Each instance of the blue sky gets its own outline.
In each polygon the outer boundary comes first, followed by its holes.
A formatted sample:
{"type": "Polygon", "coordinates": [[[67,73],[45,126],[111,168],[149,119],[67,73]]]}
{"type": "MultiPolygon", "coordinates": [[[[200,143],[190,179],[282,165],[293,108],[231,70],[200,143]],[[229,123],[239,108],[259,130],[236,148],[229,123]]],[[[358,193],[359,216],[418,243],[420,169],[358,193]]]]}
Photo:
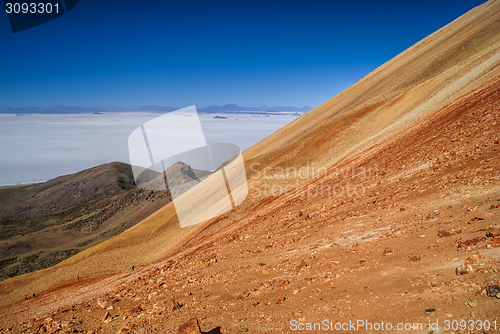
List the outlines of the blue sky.
{"type": "Polygon", "coordinates": [[[315,106],[330,98],[402,51],[484,1],[465,0],[443,1],[293,1],[245,1],[241,0],[223,1],[179,1],[80,0],[79,4],[71,11],[57,19],[37,27],[13,34],[6,14],[0,15],[1,70],[0,75],[0,107],[49,106],[61,105],[89,107],[93,106],[134,108],[144,105],[183,107],[194,104],[200,107],[233,103],[244,106],[272,105],[315,106]]]}

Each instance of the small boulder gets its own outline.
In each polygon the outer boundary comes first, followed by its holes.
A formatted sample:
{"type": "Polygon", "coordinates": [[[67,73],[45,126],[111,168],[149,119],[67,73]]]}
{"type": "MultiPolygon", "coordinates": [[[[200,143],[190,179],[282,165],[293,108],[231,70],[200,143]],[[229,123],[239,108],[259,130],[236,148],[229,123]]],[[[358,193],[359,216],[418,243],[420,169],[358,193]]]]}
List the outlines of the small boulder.
{"type": "Polygon", "coordinates": [[[486,288],[487,295],[490,297],[496,297],[500,292],[500,287],[497,285],[491,285],[486,288]]]}
{"type": "Polygon", "coordinates": [[[484,220],[494,215],[493,214],[493,213],[488,212],[484,211],[482,212],[480,212],[475,215],[475,219],[476,218],[480,220],[484,220]]]}
{"type": "Polygon", "coordinates": [[[275,303],[278,304],[280,304],[284,302],[286,298],[285,296],[282,296],[278,298],[275,303]]]}
{"type": "Polygon", "coordinates": [[[139,305],[136,307],[131,308],[128,312],[129,315],[135,317],[142,313],[144,310],[141,305],[139,305]]]}
{"type": "Polygon", "coordinates": [[[485,257],[480,254],[474,254],[465,260],[464,265],[471,265],[477,263],[482,259],[485,257]]]}
{"type": "Polygon", "coordinates": [[[473,269],[471,265],[469,264],[465,264],[456,268],[456,274],[459,275],[465,275],[471,272],[473,272],[473,269]]]}
{"type": "Polygon", "coordinates": [[[421,257],[419,256],[414,255],[408,258],[409,263],[410,262],[417,262],[421,260],[421,257]]]}
{"type": "Polygon", "coordinates": [[[439,230],[438,232],[438,236],[441,237],[446,237],[456,235],[462,233],[462,231],[461,229],[457,229],[453,228],[450,230],[439,230]]]}
{"type": "Polygon", "coordinates": [[[202,334],[198,321],[196,318],[192,318],[181,325],[178,329],[177,334],[202,334]]]}
{"type": "Polygon", "coordinates": [[[384,252],[383,250],[383,255],[386,256],[390,255],[394,253],[392,249],[390,248],[385,248],[384,252]]]}
{"type": "Polygon", "coordinates": [[[486,232],[486,236],[491,238],[498,237],[500,236],[500,228],[489,227],[486,232]]]}
{"type": "Polygon", "coordinates": [[[472,308],[476,307],[477,305],[477,300],[473,299],[467,299],[467,304],[472,308]]]}
{"type": "Polygon", "coordinates": [[[178,303],[178,302],[173,299],[171,299],[167,306],[167,310],[171,311],[175,311],[181,308],[183,306],[178,303]]]}

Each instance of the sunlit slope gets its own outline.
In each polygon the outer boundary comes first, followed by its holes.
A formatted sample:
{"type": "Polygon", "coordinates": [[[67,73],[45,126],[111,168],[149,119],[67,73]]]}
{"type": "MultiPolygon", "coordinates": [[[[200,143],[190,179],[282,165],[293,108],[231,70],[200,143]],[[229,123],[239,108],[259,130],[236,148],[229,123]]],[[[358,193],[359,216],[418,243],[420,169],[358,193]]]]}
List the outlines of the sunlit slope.
{"type": "Polygon", "coordinates": [[[280,166],[299,166],[313,163],[324,166],[330,166],[356,149],[368,144],[409,124],[469,91],[499,73],[500,53],[500,1],[491,1],[475,8],[446,26],[425,38],[378,68],[345,90],[248,149],[245,153],[247,164],[254,162],[265,165],[280,166]]]}
{"type": "MultiPolygon", "coordinates": [[[[347,89],[245,151],[244,155],[248,176],[256,174],[249,167],[255,162],[253,169],[261,170],[267,166],[298,167],[313,163],[317,166],[330,166],[356,150],[373,144],[384,137],[420,119],[500,73],[500,1],[491,1],[474,9],[421,41],[378,68],[347,89]]],[[[120,235],[87,250],[51,268],[1,282],[2,305],[22,298],[26,292],[39,291],[65,280],[80,276],[123,270],[130,270],[130,266],[150,263],[176,250],[188,239],[207,225],[218,223],[208,222],[181,230],[171,203],[120,235]]],[[[250,197],[235,211],[244,210],[250,203],[254,206],[258,198],[250,197]]]]}

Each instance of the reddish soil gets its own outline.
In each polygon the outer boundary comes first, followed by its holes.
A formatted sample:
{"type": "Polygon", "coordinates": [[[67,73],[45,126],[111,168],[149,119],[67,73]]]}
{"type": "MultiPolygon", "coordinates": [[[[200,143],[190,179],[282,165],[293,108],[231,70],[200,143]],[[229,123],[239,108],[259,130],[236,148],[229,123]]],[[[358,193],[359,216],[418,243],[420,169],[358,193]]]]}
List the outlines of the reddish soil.
{"type": "Polygon", "coordinates": [[[362,320],[374,323],[421,323],[423,328],[412,332],[430,333],[429,323],[439,321],[442,330],[446,320],[496,321],[500,327],[500,299],[487,296],[487,287],[500,283],[500,244],[493,233],[500,228],[500,162],[498,158],[500,126],[500,80],[497,78],[419,122],[389,137],[381,143],[347,158],[331,168],[325,176],[303,182],[292,194],[251,199],[245,208],[215,220],[195,236],[174,255],[155,264],[128,272],[64,282],[39,295],[3,308],[1,325],[17,333],[175,333],[181,324],[196,317],[203,331],[222,332],[279,333],[292,332],[292,324],[328,321],[341,322],[362,320]],[[348,184],[364,194],[337,196],[333,189],[347,188],[348,184]],[[369,177],[357,177],[361,168],[377,167],[378,173],[369,177]],[[472,271],[462,275],[456,275],[456,268],[464,264],[472,266],[472,271]],[[102,292],[89,301],[87,289],[95,289],[102,292]],[[58,307],[57,300],[72,299],[71,306],[58,307]],[[480,219],[475,218],[479,212],[491,213],[480,219]],[[335,174],[336,169],[350,172],[335,174]]]}

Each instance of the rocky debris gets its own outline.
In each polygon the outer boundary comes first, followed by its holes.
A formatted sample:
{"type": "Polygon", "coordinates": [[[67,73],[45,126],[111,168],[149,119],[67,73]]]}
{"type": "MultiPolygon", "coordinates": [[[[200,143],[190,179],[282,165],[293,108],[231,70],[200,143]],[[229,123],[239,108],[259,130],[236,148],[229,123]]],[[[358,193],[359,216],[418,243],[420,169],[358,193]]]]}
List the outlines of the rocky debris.
{"type": "Polygon", "coordinates": [[[202,334],[198,321],[196,318],[191,318],[180,326],[177,331],[177,334],[202,334]]]}
{"type": "Polygon", "coordinates": [[[469,264],[465,265],[465,264],[456,268],[456,275],[465,275],[471,273],[469,272],[473,272],[473,269],[471,265],[469,264]]]}
{"type": "Polygon", "coordinates": [[[486,288],[486,292],[489,297],[496,297],[500,292],[500,286],[496,285],[491,285],[486,288]]]}

